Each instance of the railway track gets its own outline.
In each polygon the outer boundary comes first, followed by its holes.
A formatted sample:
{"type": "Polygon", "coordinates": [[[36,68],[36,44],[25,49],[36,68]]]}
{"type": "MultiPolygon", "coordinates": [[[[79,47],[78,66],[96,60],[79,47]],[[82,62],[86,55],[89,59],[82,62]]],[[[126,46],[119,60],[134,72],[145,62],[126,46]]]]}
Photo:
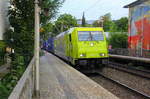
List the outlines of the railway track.
{"type": "Polygon", "coordinates": [[[137,90],[126,85],[118,81],[108,77],[104,75],[100,72],[97,71],[98,74],[104,78],[110,81],[111,81],[111,82],[123,87],[128,90],[135,93],[139,96],[139,94],[142,98],[143,96],[143,99],[150,99],[150,96],[144,93],[137,90]]]}
{"type": "Polygon", "coordinates": [[[117,69],[121,71],[125,72],[138,76],[145,78],[150,80],[150,71],[138,69],[131,67],[121,64],[113,62],[109,62],[109,64],[105,66],[112,68],[117,69]]]}
{"type": "MultiPolygon", "coordinates": [[[[123,82],[121,82],[118,80],[112,78],[103,74],[102,71],[93,70],[89,72],[85,71],[81,71],[83,72],[90,73],[98,73],[99,75],[113,83],[115,83],[117,85],[119,86],[117,87],[121,86],[127,90],[126,92],[129,93],[127,92],[131,93],[130,92],[134,94],[135,96],[135,98],[137,94],[137,97],[139,96],[143,98],[137,98],[138,99],[150,99],[150,95],[141,90],[140,90],[137,88],[132,87],[129,85],[123,82]]],[[[130,74],[134,75],[139,77],[139,76],[145,79],[146,79],[150,80],[150,71],[148,71],[132,68],[125,65],[113,62],[109,62],[109,64],[104,66],[120,71],[130,74]]],[[[125,93],[120,93],[123,94],[125,93]]],[[[129,99],[131,99],[130,97],[129,99]]]]}
{"type": "MultiPolygon", "coordinates": [[[[150,93],[147,91],[149,90],[147,86],[149,85],[150,79],[150,71],[146,70],[137,69],[132,67],[129,67],[129,66],[118,63],[113,62],[109,62],[102,70],[97,70],[96,73],[97,73],[104,78],[108,80],[108,82],[110,82],[114,83],[118,85],[118,87],[121,86],[127,90],[128,90],[127,92],[129,91],[138,95],[137,98],[138,96],[143,97],[138,99],[150,99],[150,93]],[[135,83],[136,85],[132,84],[135,83]],[[146,80],[146,84],[145,82],[146,80]],[[131,79],[132,78],[134,79],[131,79]]],[[[119,93],[122,94],[124,93],[119,93]]]]}

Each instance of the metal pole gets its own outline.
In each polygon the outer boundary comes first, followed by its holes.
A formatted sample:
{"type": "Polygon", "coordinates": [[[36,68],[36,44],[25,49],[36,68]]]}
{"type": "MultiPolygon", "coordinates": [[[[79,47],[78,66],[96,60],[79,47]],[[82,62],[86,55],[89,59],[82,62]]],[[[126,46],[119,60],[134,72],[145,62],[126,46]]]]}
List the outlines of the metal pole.
{"type": "Polygon", "coordinates": [[[39,15],[40,10],[38,4],[39,4],[38,0],[35,0],[35,39],[34,43],[35,47],[34,45],[35,49],[34,50],[35,64],[35,93],[38,98],[39,94],[39,51],[40,47],[39,49],[40,35],[39,30],[40,26],[40,22],[39,15]]]}

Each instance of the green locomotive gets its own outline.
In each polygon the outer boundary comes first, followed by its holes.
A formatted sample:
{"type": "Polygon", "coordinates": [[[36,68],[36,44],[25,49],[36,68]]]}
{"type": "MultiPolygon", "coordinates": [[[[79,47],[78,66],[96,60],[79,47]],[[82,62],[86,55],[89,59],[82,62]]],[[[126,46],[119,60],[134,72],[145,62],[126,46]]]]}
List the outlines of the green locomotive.
{"type": "Polygon", "coordinates": [[[65,32],[61,33],[57,36],[56,37],[54,41],[54,49],[55,54],[64,59],[70,62],[74,65],[79,66],[93,66],[90,64],[99,64],[101,63],[103,59],[107,59],[108,57],[108,53],[107,42],[105,34],[103,31],[103,28],[96,28],[78,27],[74,27],[76,28],[71,28],[71,29],[65,32]]]}

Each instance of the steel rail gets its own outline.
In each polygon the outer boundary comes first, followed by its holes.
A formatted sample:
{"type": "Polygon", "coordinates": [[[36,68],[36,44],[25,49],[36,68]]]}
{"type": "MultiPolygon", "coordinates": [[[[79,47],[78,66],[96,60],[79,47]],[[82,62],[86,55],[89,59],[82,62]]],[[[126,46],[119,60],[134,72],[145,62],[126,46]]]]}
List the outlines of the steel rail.
{"type": "Polygon", "coordinates": [[[135,89],[128,86],[124,84],[119,82],[119,81],[112,79],[108,77],[107,77],[101,73],[99,72],[97,72],[98,74],[106,79],[110,80],[110,81],[119,85],[131,91],[136,93],[137,94],[142,95],[140,96],[146,97],[143,99],[147,98],[145,99],[150,99],[150,96],[146,94],[135,89]]]}
{"type": "Polygon", "coordinates": [[[121,64],[112,62],[109,62],[109,64],[105,66],[107,67],[114,68],[119,70],[125,72],[138,76],[143,77],[147,79],[150,79],[150,72],[148,71],[141,70],[133,68],[131,68],[121,64]]]}
{"type": "Polygon", "coordinates": [[[138,71],[149,73],[150,73],[150,71],[146,70],[143,70],[131,67],[130,65],[130,67],[126,65],[114,62],[110,61],[108,62],[111,64],[116,64],[123,67],[132,69],[138,71]]]}

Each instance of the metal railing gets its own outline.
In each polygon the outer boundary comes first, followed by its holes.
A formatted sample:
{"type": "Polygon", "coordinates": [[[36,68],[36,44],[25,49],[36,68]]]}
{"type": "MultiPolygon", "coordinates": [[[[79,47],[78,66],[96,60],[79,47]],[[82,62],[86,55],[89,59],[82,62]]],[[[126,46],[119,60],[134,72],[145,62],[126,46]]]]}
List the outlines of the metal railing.
{"type": "Polygon", "coordinates": [[[110,49],[109,52],[111,54],[119,55],[130,56],[137,57],[150,58],[150,50],[144,50],[143,48],[142,53],[141,55],[141,50],[129,49],[121,48],[117,48],[115,49],[110,49]]]}
{"type": "Polygon", "coordinates": [[[122,55],[127,56],[131,55],[129,53],[129,49],[120,48],[116,48],[114,49],[110,49],[109,52],[111,54],[122,55]]]}
{"type": "Polygon", "coordinates": [[[32,99],[34,91],[35,90],[34,87],[35,86],[34,83],[35,79],[34,81],[35,77],[34,62],[34,58],[33,58],[26,70],[21,78],[18,82],[16,86],[13,90],[8,99],[32,99]]]}

